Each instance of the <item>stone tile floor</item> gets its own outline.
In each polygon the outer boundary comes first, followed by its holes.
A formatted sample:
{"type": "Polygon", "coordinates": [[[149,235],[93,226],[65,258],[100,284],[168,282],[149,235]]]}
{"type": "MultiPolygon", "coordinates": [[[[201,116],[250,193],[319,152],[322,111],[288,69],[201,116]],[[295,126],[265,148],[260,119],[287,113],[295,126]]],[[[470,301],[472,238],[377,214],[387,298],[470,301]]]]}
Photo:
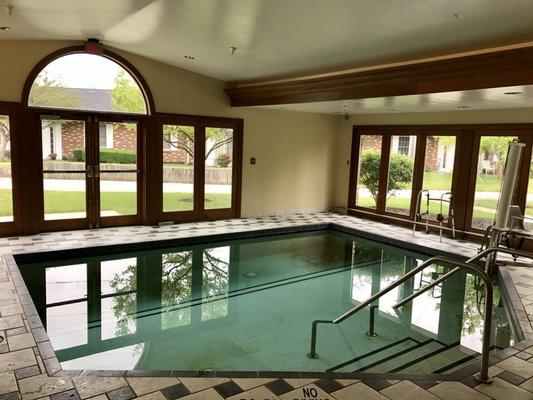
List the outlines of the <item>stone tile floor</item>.
{"type": "MultiPolygon", "coordinates": [[[[0,337],[5,338],[0,344],[0,400],[29,399],[72,400],[83,399],[106,400],[125,400],[140,398],[148,400],[209,399],[279,399],[283,400],[304,399],[389,399],[393,400],[432,399],[452,400],[457,399],[533,399],[533,331],[531,324],[533,317],[533,269],[515,268],[507,269],[515,284],[517,294],[511,298],[526,340],[521,341],[511,348],[495,353],[490,371],[493,381],[491,385],[477,384],[471,375],[458,381],[363,379],[305,379],[301,376],[287,376],[276,378],[240,378],[168,376],[139,377],[133,372],[120,376],[107,376],[103,372],[79,371],[61,371],[49,342],[29,296],[15,269],[11,268],[0,258],[0,337]]],[[[444,239],[441,244],[436,236],[419,233],[413,238],[409,229],[402,228],[348,216],[323,213],[280,217],[256,218],[174,225],[157,228],[145,226],[51,233],[20,237],[0,238],[0,255],[7,255],[103,245],[142,242],[157,240],[323,223],[332,223],[359,230],[363,233],[394,239],[408,245],[422,245],[438,251],[452,253],[462,257],[475,254],[478,245],[458,240],[444,239]]],[[[472,375],[479,369],[472,365],[472,375]]]]}

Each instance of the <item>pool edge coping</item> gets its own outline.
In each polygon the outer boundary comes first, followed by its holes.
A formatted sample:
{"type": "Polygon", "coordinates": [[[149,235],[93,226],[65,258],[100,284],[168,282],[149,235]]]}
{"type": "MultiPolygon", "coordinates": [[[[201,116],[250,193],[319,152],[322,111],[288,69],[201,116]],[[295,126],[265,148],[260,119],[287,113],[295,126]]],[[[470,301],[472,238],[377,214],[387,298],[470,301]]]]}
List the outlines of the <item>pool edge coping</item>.
{"type": "MultiPolygon", "coordinates": [[[[211,234],[179,238],[106,245],[3,255],[19,297],[33,337],[36,338],[36,330],[43,329],[38,333],[43,340],[35,341],[39,351],[45,346],[52,353],[51,357],[41,358],[49,376],[60,377],[94,376],[105,377],[148,377],[243,378],[288,378],[347,379],[359,379],[364,381],[385,380],[432,381],[462,381],[481,371],[478,365],[480,355],[473,359],[460,369],[448,374],[412,374],[357,372],[319,372],[275,371],[227,371],[205,370],[198,371],[190,370],[185,371],[169,370],[152,371],[134,370],[63,370],[40,318],[18,267],[17,258],[26,259],[21,261],[32,262],[31,257],[44,254],[59,256],[52,259],[65,258],[64,254],[87,252],[97,249],[106,249],[110,250],[107,254],[117,253],[123,249],[131,249],[140,244],[150,244],[143,249],[135,248],[135,250],[149,250],[172,246],[180,246],[209,243],[218,240],[229,240],[255,238],[274,235],[309,232],[331,229],[343,233],[351,234],[426,255],[442,255],[466,260],[464,255],[434,248],[430,252],[428,247],[419,244],[385,236],[342,225],[338,221],[294,225],[290,226],[211,234]]],[[[520,341],[491,355],[489,364],[493,365],[528,347],[533,346],[533,338],[525,336],[515,311],[524,309],[513,282],[506,268],[501,266],[498,270],[498,278],[502,277],[501,288],[515,333],[521,337],[520,341]]]]}

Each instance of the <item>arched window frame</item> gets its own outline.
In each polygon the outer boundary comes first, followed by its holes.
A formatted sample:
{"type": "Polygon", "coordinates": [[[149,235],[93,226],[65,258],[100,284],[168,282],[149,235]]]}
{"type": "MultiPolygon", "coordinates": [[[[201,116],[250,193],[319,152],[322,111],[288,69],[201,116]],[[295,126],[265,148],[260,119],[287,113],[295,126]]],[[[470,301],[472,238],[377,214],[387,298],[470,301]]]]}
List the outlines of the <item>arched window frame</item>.
{"type": "MultiPolygon", "coordinates": [[[[38,109],[42,107],[29,105],[29,97],[32,85],[39,74],[45,68],[52,62],[62,57],[75,54],[87,54],[84,50],[84,46],[73,46],[61,49],[52,53],[45,57],[38,63],[34,66],[27,78],[24,85],[22,95],[22,104],[32,109],[38,109]]],[[[104,48],[102,56],[124,68],[133,78],[139,87],[144,98],[146,106],[146,115],[151,115],[156,112],[152,94],[146,82],[140,73],[131,63],[121,56],[104,48]]],[[[94,112],[90,110],[75,110],[83,112],[94,112]]],[[[122,114],[119,111],[114,114],[122,114]]],[[[46,109],[55,109],[49,108],[46,109]]]]}

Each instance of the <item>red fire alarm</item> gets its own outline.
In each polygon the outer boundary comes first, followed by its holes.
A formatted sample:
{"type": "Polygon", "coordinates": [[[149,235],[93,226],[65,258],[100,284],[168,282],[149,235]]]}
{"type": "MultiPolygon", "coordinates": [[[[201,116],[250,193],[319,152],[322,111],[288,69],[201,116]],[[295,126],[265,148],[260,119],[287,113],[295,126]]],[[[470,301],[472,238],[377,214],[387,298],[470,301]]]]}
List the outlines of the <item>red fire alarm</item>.
{"type": "Polygon", "coordinates": [[[88,54],[97,55],[103,55],[103,50],[102,45],[99,41],[98,39],[88,39],[84,44],[84,52],[88,54]]]}

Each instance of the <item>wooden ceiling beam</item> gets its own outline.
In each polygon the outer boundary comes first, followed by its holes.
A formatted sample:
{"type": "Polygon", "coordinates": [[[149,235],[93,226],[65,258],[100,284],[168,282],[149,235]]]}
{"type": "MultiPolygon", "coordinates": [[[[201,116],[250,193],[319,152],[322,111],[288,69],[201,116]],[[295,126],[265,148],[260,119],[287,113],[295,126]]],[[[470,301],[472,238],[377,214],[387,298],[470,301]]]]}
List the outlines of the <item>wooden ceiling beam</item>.
{"type": "Polygon", "coordinates": [[[356,72],[344,73],[274,82],[261,82],[243,85],[236,84],[225,89],[233,107],[315,102],[409,95],[491,88],[498,87],[533,84],[533,47],[522,48],[437,60],[356,72]]]}

